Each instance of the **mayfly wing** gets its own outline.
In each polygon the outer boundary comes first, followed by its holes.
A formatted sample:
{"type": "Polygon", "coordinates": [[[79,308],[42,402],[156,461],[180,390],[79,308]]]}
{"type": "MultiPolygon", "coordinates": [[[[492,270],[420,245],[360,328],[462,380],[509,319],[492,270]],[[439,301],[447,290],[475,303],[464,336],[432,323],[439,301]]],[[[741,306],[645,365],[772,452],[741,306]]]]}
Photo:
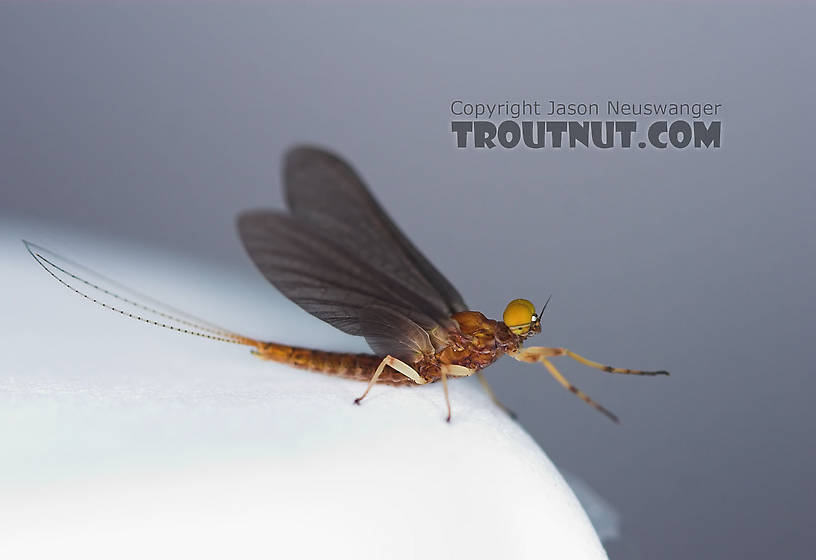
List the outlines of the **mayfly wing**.
{"type": "Polygon", "coordinates": [[[408,283],[430,301],[438,302],[446,316],[467,309],[462,297],[453,286],[401,231],[374,198],[362,180],[350,165],[336,155],[315,147],[302,146],[290,150],[285,158],[284,177],[286,199],[292,213],[322,229],[337,231],[342,242],[356,251],[367,251],[366,256],[379,268],[388,271],[400,281],[408,283]]]}
{"type": "Polygon", "coordinates": [[[360,252],[337,238],[337,231],[323,231],[311,223],[281,212],[260,210],[243,213],[239,218],[238,225],[242,240],[253,262],[266,278],[291,300],[313,315],[352,335],[365,336],[371,345],[396,357],[415,354],[417,347],[427,351],[429,346],[410,334],[418,328],[427,340],[428,332],[440,333],[453,325],[451,319],[437,304],[411,288],[376,263],[361,257],[360,252]],[[402,318],[399,324],[406,329],[401,337],[392,330],[385,330],[381,323],[371,319],[371,309],[388,310],[392,316],[402,318]]]}

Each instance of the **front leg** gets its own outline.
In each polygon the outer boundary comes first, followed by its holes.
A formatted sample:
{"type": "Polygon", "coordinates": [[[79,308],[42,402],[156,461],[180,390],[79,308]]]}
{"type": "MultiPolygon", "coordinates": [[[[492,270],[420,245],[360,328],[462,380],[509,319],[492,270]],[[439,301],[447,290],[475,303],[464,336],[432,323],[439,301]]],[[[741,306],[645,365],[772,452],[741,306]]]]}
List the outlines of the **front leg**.
{"type": "Polygon", "coordinates": [[[651,371],[637,370],[625,368],[619,368],[606,365],[588,359],[566,348],[531,347],[527,350],[534,350],[539,355],[545,357],[567,356],[580,363],[589,367],[611,373],[615,373],[652,376],[659,375],[670,375],[666,370],[651,371]]]}
{"type": "Polygon", "coordinates": [[[529,347],[510,354],[516,360],[528,363],[541,363],[548,371],[561,385],[591,406],[602,413],[615,422],[619,424],[619,419],[607,409],[592,399],[568,381],[555,367],[547,358],[563,354],[559,353],[553,353],[562,349],[539,347],[529,347]]]}

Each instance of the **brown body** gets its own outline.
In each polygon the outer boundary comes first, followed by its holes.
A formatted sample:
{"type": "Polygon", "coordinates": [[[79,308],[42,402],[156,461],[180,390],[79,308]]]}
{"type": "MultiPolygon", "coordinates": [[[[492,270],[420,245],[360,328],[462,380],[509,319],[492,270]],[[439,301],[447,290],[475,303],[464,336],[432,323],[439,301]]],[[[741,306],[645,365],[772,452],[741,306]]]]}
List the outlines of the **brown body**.
{"type": "Polygon", "coordinates": [[[548,359],[553,357],[567,356],[585,365],[605,372],[641,375],[668,375],[667,371],[648,371],[608,366],[585,358],[566,348],[532,347],[521,348],[526,338],[541,332],[539,317],[523,334],[515,334],[504,322],[487,319],[483,314],[473,311],[463,311],[453,315],[456,326],[441,339],[437,339],[437,351],[408,362],[403,362],[390,356],[383,357],[372,354],[353,354],[322,351],[246,339],[242,343],[256,346],[255,352],[260,358],[287,364],[291,366],[369,383],[368,389],[354,402],[359,404],[375,382],[400,386],[415,386],[442,380],[450,419],[450,404],[447,391],[446,376],[462,377],[476,373],[485,389],[497,405],[513,416],[512,412],[499,402],[480,372],[505,354],[525,363],[541,363],[560,384],[590,405],[617,422],[617,417],[567,381],[548,359]]]}
{"type": "MultiPolygon", "coordinates": [[[[487,319],[481,312],[465,311],[452,315],[459,328],[449,331],[447,338],[448,344],[433,355],[424,356],[410,364],[428,384],[440,380],[442,367],[446,365],[462,366],[473,372],[486,368],[504,354],[519,351],[524,337],[513,334],[503,322],[487,319]]],[[[384,357],[371,354],[356,354],[322,351],[271,343],[260,343],[256,351],[261,358],[287,364],[294,367],[361,381],[368,381],[384,357]]],[[[385,368],[376,382],[393,385],[415,386],[415,382],[392,368],[385,368]]]]}
{"type": "MultiPolygon", "coordinates": [[[[264,359],[286,364],[299,369],[304,369],[355,380],[368,382],[383,358],[372,354],[355,354],[323,351],[268,342],[260,343],[256,351],[257,355],[264,359]]],[[[414,385],[413,381],[393,369],[386,369],[381,375],[377,382],[393,385],[414,385]]]]}

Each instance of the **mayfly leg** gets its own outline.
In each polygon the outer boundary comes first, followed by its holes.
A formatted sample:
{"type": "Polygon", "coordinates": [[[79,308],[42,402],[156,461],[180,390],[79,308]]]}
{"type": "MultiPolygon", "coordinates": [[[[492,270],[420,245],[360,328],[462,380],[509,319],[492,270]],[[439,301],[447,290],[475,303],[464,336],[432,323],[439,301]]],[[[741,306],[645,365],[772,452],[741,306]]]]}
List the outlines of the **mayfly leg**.
{"type": "Polygon", "coordinates": [[[597,410],[604,414],[614,422],[619,423],[618,417],[601,405],[593,400],[587,395],[581,391],[567,380],[555,367],[550,361],[545,358],[541,358],[540,360],[550,373],[560,384],[580,398],[585,402],[597,410]]]}
{"type": "Polygon", "coordinates": [[[444,394],[447,410],[447,414],[446,421],[449,422],[451,421],[451,407],[450,403],[448,386],[447,381],[447,374],[443,369],[440,373],[443,387],[444,394]]]}
{"type": "Polygon", "coordinates": [[[592,399],[571,383],[563,376],[547,358],[556,355],[549,352],[556,349],[537,347],[531,347],[520,351],[512,355],[516,360],[529,363],[540,362],[555,379],[560,384],[588,404],[605,415],[613,421],[619,423],[619,418],[610,411],[592,399]]]}
{"type": "Polygon", "coordinates": [[[473,371],[463,366],[452,364],[446,364],[441,367],[440,373],[447,409],[447,413],[446,421],[451,422],[451,407],[447,382],[447,376],[449,375],[455,377],[466,377],[472,375],[473,371]]]}
{"type": "Polygon", "coordinates": [[[669,372],[664,370],[653,371],[637,370],[625,368],[619,368],[606,365],[588,359],[566,348],[533,347],[529,350],[536,350],[540,352],[546,353],[546,357],[567,356],[584,365],[592,368],[611,373],[652,376],[659,375],[669,375],[669,372]]]}
{"type": "Polygon", "coordinates": [[[483,373],[479,371],[480,372],[475,372],[480,383],[494,404],[506,413],[510,417],[515,420],[517,419],[517,414],[502,403],[492,389],[483,373]]]}
{"type": "Polygon", "coordinates": [[[366,396],[377,381],[386,366],[390,367],[413,381],[417,384],[427,383],[411,366],[392,356],[387,355],[380,363],[373,375],[364,393],[354,401],[358,406],[366,396]]]}

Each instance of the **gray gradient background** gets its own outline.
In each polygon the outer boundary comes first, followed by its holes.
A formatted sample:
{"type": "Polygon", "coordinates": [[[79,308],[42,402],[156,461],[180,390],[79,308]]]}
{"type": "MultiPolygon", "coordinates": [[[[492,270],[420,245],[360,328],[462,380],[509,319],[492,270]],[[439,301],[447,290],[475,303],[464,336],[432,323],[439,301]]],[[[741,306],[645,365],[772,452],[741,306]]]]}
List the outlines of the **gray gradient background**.
{"type": "Polygon", "coordinates": [[[0,8],[0,206],[6,216],[31,217],[160,246],[255,275],[232,226],[235,213],[249,207],[281,205],[279,156],[293,142],[317,142],[340,151],[354,163],[404,230],[459,287],[471,306],[495,317],[513,296],[541,300],[554,293],[539,344],[566,345],[597,359],[622,366],[670,369],[670,379],[612,378],[567,362],[562,368],[578,385],[622,416],[617,427],[556,386],[543,369],[504,361],[488,372],[498,391],[557,464],[583,477],[622,511],[624,537],[608,547],[612,558],[811,558],[813,553],[814,452],[814,266],[813,109],[813,8],[701,7],[423,7],[418,9],[359,7],[98,7],[0,8]],[[724,147],[715,150],[456,150],[449,129],[450,100],[499,101],[526,98],[565,100],[695,101],[724,103],[724,147]]]}

